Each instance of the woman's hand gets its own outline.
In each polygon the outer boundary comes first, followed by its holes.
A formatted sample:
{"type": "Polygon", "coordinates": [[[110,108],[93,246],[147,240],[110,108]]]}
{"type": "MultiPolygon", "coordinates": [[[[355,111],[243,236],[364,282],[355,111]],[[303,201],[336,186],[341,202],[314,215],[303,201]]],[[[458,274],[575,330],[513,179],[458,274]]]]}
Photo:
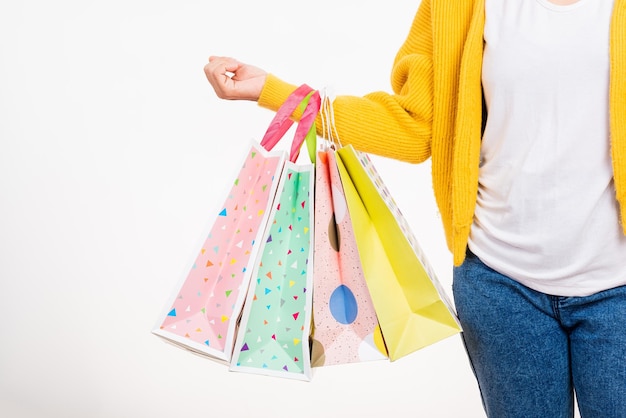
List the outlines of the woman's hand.
{"type": "Polygon", "coordinates": [[[241,63],[234,59],[229,57],[222,57],[210,56],[208,64],[204,67],[204,71],[209,82],[219,98],[233,100],[249,100],[256,101],[259,97],[266,80],[267,72],[259,68],[246,64],[241,63]]]}

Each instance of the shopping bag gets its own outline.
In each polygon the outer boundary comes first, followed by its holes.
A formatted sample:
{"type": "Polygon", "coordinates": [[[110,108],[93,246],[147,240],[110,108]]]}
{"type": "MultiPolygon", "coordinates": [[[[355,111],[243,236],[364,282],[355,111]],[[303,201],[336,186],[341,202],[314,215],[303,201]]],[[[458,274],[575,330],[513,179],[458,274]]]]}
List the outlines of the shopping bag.
{"type": "Polygon", "coordinates": [[[452,306],[446,294],[405,219],[395,203],[367,154],[356,151],[351,145],[337,150],[337,164],[340,174],[348,208],[351,217],[363,270],[379,322],[390,360],[394,361],[412,352],[460,332],[461,328],[452,306]]]}
{"type": "MultiPolygon", "coordinates": [[[[311,380],[310,352],[308,341],[310,332],[312,295],[313,223],[314,164],[296,164],[295,159],[285,162],[285,169],[280,181],[276,198],[269,216],[269,225],[260,243],[259,258],[253,269],[252,279],[244,307],[233,355],[230,370],[303,380],[311,380]]],[[[317,113],[320,105],[319,93],[315,92],[311,97],[304,114],[317,113]]],[[[298,127],[306,126],[303,117],[298,127]]],[[[310,132],[315,133],[313,125],[310,132]]]]}
{"type": "Polygon", "coordinates": [[[319,152],[316,161],[315,200],[315,235],[313,303],[313,313],[314,323],[311,341],[312,367],[383,359],[387,358],[386,351],[377,318],[363,273],[349,211],[348,212],[333,147],[319,152]]]}
{"type": "MultiPolygon", "coordinates": [[[[177,287],[152,333],[183,347],[229,364],[231,358],[238,322],[259,248],[259,243],[265,231],[278,186],[287,158],[286,151],[271,151],[293,123],[289,117],[293,111],[313,89],[303,84],[289,97],[271,122],[260,144],[253,142],[250,146],[231,188],[222,204],[213,216],[208,233],[204,235],[201,247],[183,280],[177,287]]],[[[296,132],[289,157],[295,160],[305,136],[304,127],[296,132]]],[[[303,117],[311,123],[314,114],[303,117]]]]}

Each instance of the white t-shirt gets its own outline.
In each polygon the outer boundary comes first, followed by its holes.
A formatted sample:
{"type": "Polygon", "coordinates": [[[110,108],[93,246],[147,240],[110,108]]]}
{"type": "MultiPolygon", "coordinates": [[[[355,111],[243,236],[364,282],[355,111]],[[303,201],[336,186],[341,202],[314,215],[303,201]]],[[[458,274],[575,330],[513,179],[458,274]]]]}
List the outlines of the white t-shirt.
{"type": "Polygon", "coordinates": [[[610,157],[608,88],[609,84],[609,31],[613,0],[581,0],[569,6],[554,5],[547,0],[486,0],[485,50],[483,61],[483,87],[488,110],[488,118],[482,143],[478,201],[468,246],[485,264],[535,290],[558,296],[584,296],[626,283],[626,239],[621,232],[610,157]]]}

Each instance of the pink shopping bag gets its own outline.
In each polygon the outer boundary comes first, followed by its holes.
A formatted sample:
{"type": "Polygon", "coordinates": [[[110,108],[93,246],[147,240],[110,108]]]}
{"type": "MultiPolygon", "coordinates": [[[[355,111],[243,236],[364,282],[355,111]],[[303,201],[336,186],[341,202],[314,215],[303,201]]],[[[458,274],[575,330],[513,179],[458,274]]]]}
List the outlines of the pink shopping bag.
{"type": "MultiPolygon", "coordinates": [[[[287,156],[284,151],[271,151],[293,123],[289,117],[312,89],[303,85],[290,96],[270,124],[260,145],[253,143],[248,150],[230,190],[217,212],[212,215],[214,220],[192,266],[172,296],[153,331],[156,335],[185,348],[224,362],[230,362],[239,319],[259,249],[259,244],[264,234],[287,156]]],[[[299,125],[290,153],[290,158],[295,160],[306,135],[299,125]]]]}
{"type": "Polygon", "coordinates": [[[315,220],[314,288],[313,305],[314,328],[312,338],[312,366],[320,366],[374,360],[387,359],[386,350],[374,308],[364,276],[352,225],[335,158],[335,150],[319,151],[316,161],[315,220]]]}

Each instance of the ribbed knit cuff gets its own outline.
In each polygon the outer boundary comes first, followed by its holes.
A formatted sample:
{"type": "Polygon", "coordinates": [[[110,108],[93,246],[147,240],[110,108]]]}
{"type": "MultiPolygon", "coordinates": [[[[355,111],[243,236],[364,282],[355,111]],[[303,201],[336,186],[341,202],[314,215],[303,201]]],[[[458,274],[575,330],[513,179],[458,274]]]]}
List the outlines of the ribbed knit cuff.
{"type": "Polygon", "coordinates": [[[275,111],[277,111],[286,100],[288,97],[297,87],[280,79],[272,74],[268,74],[265,83],[258,100],[258,105],[265,108],[275,111]]]}

